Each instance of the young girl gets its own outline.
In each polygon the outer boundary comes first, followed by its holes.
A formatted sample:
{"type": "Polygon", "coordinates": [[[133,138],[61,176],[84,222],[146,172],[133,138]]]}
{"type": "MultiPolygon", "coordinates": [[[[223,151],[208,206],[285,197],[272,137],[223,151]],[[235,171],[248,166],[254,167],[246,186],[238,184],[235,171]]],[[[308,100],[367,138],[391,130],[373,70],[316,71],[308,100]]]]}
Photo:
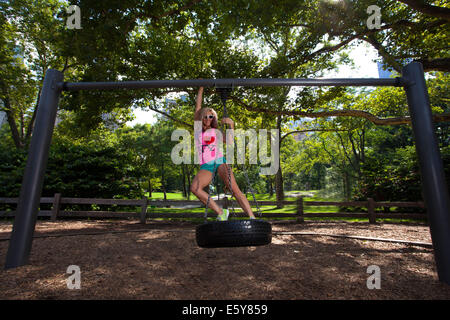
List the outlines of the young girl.
{"type": "MultiPolygon", "coordinates": [[[[215,169],[216,172],[224,182],[227,188],[232,191],[242,209],[251,219],[255,218],[249,203],[247,199],[238,187],[233,173],[230,166],[228,169],[224,156],[218,147],[217,139],[218,123],[217,113],[211,108],[202,108],[203,87],[200,87],[198,92],[194,117],[194,121],[201,121],[202,127],[201,136],[195,137],[195,142],[200,162],[200,169],[194,178],[190,190],[206,205],[208,198],[208,194],[203,189],[210,184],[215,169]],[[229,171],[231,176],[231,187],[229,184],[229,171]]],[[[227,209],[221,210],[217,203],[210,197],[209,206],[218,216],[217,220],[226,221],[229,213],[227,209]]],[[[234,130],[234,122],[229,118],[223,118],[221,122],[230,125],[234,130]]],[[[224,133],[223,135],[223,142],[227,141],[224,133]]]]}

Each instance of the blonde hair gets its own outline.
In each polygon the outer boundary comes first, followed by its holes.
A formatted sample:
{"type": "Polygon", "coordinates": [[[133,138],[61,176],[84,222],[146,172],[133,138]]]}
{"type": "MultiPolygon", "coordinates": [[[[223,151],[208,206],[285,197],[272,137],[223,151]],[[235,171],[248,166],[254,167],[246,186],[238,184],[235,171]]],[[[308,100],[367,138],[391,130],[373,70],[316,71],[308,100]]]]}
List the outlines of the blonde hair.
{"type": "Polygon", "coordinates": [[[218,128],[218,118],[217,114],[215,110],[209,107],[203,107],[198,114],[199,120],[198,118],[195,120],[203,121],[205,115],[209,112],[211,112],[214,116],[214,118],[211,123],[211,128],[218,128]]]}

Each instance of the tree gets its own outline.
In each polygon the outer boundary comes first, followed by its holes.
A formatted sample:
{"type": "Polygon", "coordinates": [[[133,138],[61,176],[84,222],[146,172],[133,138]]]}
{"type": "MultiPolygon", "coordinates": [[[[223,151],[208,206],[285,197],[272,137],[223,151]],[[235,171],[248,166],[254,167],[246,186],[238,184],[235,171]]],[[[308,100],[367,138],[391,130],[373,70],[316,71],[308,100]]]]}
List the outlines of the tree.
{"type": "MultiPolygon", "coordinates": [[[[294,23],[285,23],[285,25],[313,30],[326,35],[330,44],[311,54],[316,54],[322,51],[338,50],[348,45],[355,40],[367,42],[375,48],[388,66],[400,72],[405,62],[411,59],[421,62],[424,66],[425,71],[450,71],[450,62],[445,44],[449,31],[448,18],[450,9],[446,8],[441,1],[400,1],[345,0],[341,1],[316,1],[316,7],[310,7],[309,19],[294,23]],[[367,8],[372,5],[377,5],[380,9],[382,23],[379,29],[369,29],[367,25],[368,17],[367,8]],[[339,43],[331,43],[335,40],[339,43]]],[[[303,51],[299,45],[298,50],[303,51]]]]}
{"type": "Polygon", "coordinates": [[[1,25],[0,38],[1,63],[0,72],[0,98],[3,103],[3,109],[6,113],[11,132],[16,148],[24,148],[29,142],[34,124],[37,108],[39,102],[40,88],[45,71],[51,67],[56,68],[63,65],[63,58],[58,55],[58,47],[60,43],[58,36],[63,28],[59,20],[55,18],[55,14],[62,7],[62,1],[56,0],[48,0],[36,2],[25,0],[15,0],[0,3],[0,21],[1,25]]]}
{"type": "MultiPolygon", "coordinates": [[[[150,129],[149,136],[150,148],[151,153],[147,154],[148,158],[153,164],[157,166],[159,172],[162,190],[164,194],[164,200],[167,199],[168,186],[170,185],[168,177],[174,174],[173,169],[170,153],[175,143],[171,141],[171,132],[175,129],[169,121],[160,120],[153,125],[150,129]]],[[[175,176],[179,176],[179,172],[175,172],[175,176]]]]}

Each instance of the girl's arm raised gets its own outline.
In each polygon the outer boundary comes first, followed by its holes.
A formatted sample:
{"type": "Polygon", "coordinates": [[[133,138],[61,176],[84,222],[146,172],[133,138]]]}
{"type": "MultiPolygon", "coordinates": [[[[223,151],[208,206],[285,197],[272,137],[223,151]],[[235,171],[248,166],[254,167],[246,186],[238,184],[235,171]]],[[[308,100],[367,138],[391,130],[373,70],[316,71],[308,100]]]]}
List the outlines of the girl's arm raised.
{"type": "Polygon", "coordinates": [[[202,106],[203,94],[204,87],[200,87],[198,91],[198,94],[196,100],[196,106],[194,116],[194,120],[202,120],[198,118],[201,116],[200,115],[200,111],[202,106]]]}

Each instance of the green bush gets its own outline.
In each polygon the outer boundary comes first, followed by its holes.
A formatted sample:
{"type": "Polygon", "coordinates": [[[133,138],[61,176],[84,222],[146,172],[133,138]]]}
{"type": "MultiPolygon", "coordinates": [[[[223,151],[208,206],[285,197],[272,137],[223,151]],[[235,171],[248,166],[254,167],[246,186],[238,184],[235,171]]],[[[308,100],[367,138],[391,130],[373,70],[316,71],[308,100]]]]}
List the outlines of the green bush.
{"type": "MultiPolygon", "coordinates": [[[[42,196],[50,197],[59,192],[66,197],[101,198],[140,198],[143,194],[136,178],[141,173],[131,165],[131,154],[121,151],[113,146],[97,146],[92,144],[84,145],[57,140],[52,143],[45,175],[42,196]]],[[[0,145],[0,151],[3,156],[0,166],[0,196],[5,197],[15,197],[19,196],[26,160],[26,151],[9,148],[0,145]]]]}
{"type": "MultiPolygon", "coordinates": [[[[384,160],[379,157],[368,157],[362,168],[362,178],[359,182],[355,190],[354,200],[359,200],[363,201],[370,197],[377,201],[423,201],[421,180],[418,160],[414,146],[406,146],[408,147],[398,149],[384,160]]],[[[449,183],[450,171],[450,147],[446,147],[441,150],[441,156],[443,161],[447,184],[449,183]]],[[[405,209],[399,208],[398,211],[405,211],[405,209]]]]}

